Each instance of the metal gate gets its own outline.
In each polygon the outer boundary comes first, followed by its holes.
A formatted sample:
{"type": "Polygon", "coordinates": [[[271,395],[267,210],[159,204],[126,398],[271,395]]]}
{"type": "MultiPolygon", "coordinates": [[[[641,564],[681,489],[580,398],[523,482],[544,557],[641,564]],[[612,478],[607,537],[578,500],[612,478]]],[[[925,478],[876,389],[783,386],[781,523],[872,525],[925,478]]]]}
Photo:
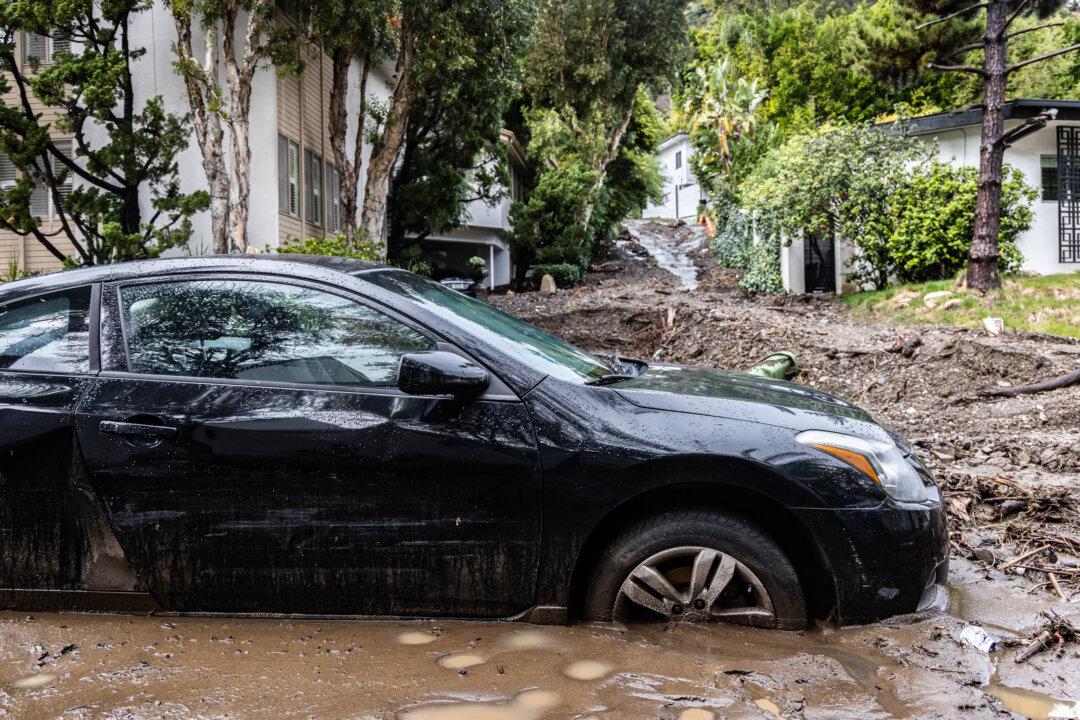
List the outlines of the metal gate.
{"type": "Polygon", "coordinates": [[[835,255],[835,249],[831,238],[823,238],[815,234],[805,236],[804,243],[805,292],[810,293],[836,293],[835,255]]]}
{"type": "Polygon", "coordinates": [[[1080,263],[1080,127],[1066,127],[1057,127],[1059,235],[1059,262],[1064,263],[1080,263]]]}

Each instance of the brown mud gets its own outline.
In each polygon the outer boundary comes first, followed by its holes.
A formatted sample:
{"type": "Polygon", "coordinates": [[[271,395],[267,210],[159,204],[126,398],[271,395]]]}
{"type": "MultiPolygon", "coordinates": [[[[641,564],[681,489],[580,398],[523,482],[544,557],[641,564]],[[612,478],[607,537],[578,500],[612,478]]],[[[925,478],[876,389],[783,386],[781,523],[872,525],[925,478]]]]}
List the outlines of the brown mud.
{"type": "Polygon", "coordinates": [[[1072,648],[1060,659],[1046,652],[1021,665],[1013,661],[1014,650],[1004,647],[988,655],[958,640],[963,628],[976,621],[1001,640],[1028,635],[1045,603],[1032,598],[1020,577],[989,584],[977,566],[961,560],[953,576],[953,614],[843,629],[824,626],[796,634],[720,626],[691,627],[584,625],[567,628],[464,621],[372,622],[0,614],[0,717],[26,719],[287,718],[441,720],[641,719],[704,720],[711,718],[1009,718],[1004,701],[1039,718],[1071,707],[1065,699],[1080,697],[1080,658],[1072,648]]]}
{"type": "MultiPolygon", "coordinates": [[[[1058,546],[1011,567],[1006,565],[1036,538],[1078,536],[1076,497],[1080,464],[1080,388],[1010,400],[967,402],[975,390],[1003,382],[1020,383],[1065,372],[1080,363],[1080,342],[1016,332],[997,338],[954,328],[904,328],[868,324],[853,318],[837,301],[775,297],[751,301],[736,291],[734,273],[714,267],[705,249],[696,250],[699,286],[690,293],[628,239],[588,277],[584,287],[547,296],[531,293],[493,298],[496,304],[588,348],[674,362],[744,369],[770,351],[792,348],[801,356],[803,382],[855,400],[911,438],[948,487],[955,540],[949,614],[842,629],[822,626],[797,634],[718,626],[685,627],[594,625],[551,628],[483,622],[363,622],[261,619],[249,620],[0,613],[0,719],[326,718],[330,720],[716,720],[720,718],[1080,718],[1080,644],[1070,643],[1017,664],[1015,654],[1042,627],[1048,610],[1080,626],[1080,605],[1058,598],[1041,567],[1076,568],[1076,558],[1058,546]],[[988,655],[959,639],[968,625],[980,625],[1000,643],[988,655]],[[911,351],[890,352],[900,337],[911,351]]],[[[682,250],[695,246],[694,229],[654,226],[682,250]]]]}

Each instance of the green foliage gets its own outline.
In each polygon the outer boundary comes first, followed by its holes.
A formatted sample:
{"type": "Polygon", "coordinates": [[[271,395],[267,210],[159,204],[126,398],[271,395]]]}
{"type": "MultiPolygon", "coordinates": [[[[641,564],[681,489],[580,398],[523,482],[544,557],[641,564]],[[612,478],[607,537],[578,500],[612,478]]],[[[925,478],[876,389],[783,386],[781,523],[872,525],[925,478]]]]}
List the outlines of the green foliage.
{"type": "Polygon", "coordinates": [[[580,283],[583,278],[584,273],[580,266],[567,263],[551,263],[549,264],[538,264],[533,267],[534,274],[533,277],[538,284],[544,275],[550,275],[554,280],[558,288],[567,288],[572,287],[580,283]]]}
{"type": "Polygon", "coordinates": [[[723,267],[747,270],[750,264],[753,235],[753,219],[750,213],[738,205],[734,198],[729,194],[714,201],[714,211],[716,226],[716,233],[712,242],[712,249],[718,264],[723,267]]]}
{"type": "Polygon", "coordinates": [[[651,202],[660,202],[663,198],[663,180],[655,150],[665,138],[665,128],[655,106],[644,89],[640,88],[627,132],[623,137],[617,155],[608,166],[603,186],[596,201],[590,227],[592,244],[591,255],[595,257],[608,250],[615,241],[620,221],[638,214],[651,202]]]}
{"type": "Polygon", "coordinates": [[[400,252],[398,257],[394,260],[392,264],[413,273],[427,277],[430,276],[432,268],[423,258],[423,250],[419,244],[414,244],[400,252]]]}
{"type": "Polygon", "coordinates": [[[73,267],[158,256],[165,249],[187,243],[192,233],[190,217],[210,206],[208,192],[182,193],[175,159],[189,142],[188,118],[166,112],[159,95],[139,103],[132,85],[131,66],[146,53],[130,34],[135,17],[150,7],[144,0],[93,1],[45,0],[36,3],[17,2],[0,5],[0,151],[12,161],[21,175],[16,184],[0,193],[0,228],[36,239],[58,259],[73,267]],[[26,67],[16,55],[14,39],[21,30],[72,43],[79,51],[57,50],[47,66],[31,60],[26,67]],[[55,221],[50,230],[30,210],[35,190],[49,194],[55,208],[55,221]],[[36,112],[30,100],[65,110],[56,117],[36,112]],[[76,254],[68,258],[57,238],[71,243],[76,254]],[[68,148],[64,135],[74,138],[74,158],[68,148]],[[143,217],[140,206],[151,206],[151,217],[143,217]],[[75,190],[64,197],[68,183],[76,184],[75,190]]]}
{"type": "Polygon", "coordinates": [[[776,232],[765,232],[747,245],[746,269],[738,284],[743,291],[749,294],[759,294],[783,291],[781,272],[781,236],[776,232]]]}
{"type": "Polygon", "coordinates": [[[413,74],[417,100],[409,115],[402,155],[391,184],[389,253],[392,258],[408,244],[406,237],[453,230],[467,221],[467,206],[471,201],[500,202],[510,188],[507,145],[501,137],[503,115],[521,92],[521,57],[526,51],[536,0],[461,0],[447,4],[440,17],[438,32],[419,46],[413,74]]]}
{"type": "Polygon", "coordinates": [[[288,254],[319,255],[339,257],[374,262],[384,262],[385,258],[380,248],[361,231],[354,236],[339,235],[322,238],[316,237],[308,237],[303,239],[293,236],[288,237],[277,247],[277,252],[288,254]]]}
{"type": "Polygon", "coordinates": [[[532,50],[526,62],[525,89],[528,101],[525,116],[529,139],[529,156],[538,174],[531,199],[514,207],[511,243],[521,276],[532,261],[568,263],[584,267],[591,258],[596,241],[609,242],[616,222],[641,209],[659,190],[657,167],[649,157],[663,133],[654,110],[641,90],[664,85],[681,56],[685,38],[685,0],[543,0],[532,50]]]}
{"type": "Polygon", "coordinates": [[[588,230],[581,221],[582,204],[595,192],[597,173],[580,162],[570,160],[557,167],[553,167],[542,173],[526,201],[513,204],[511,211],[512,231],[508,238],[511,249],[517,263],[519,274],[523,274],[534,261],[551,262],[568,262],[580,266],[588,262],[588,230]]]}
{"type": "MultiPolygon", "coordinates": [[[[934,163],[923,172],[914,174],[889,200],[896,223],[886,241],[888,267],[901,282],[921,282],[951,278],[965,267],[974,227],[978,174],[975,168],[966,167],[958,168],[942,163],[934,163]]],[[[1021,171],[1007,167],[1002,192],[1002,217],[999,241],[1001,271],[1007,274],[1018,270],[1023,261],[1015,240],[1032,225],[1033,215],[1030,205],[1036,196],[1035,190],[1025,184],[1021,171]]]]}

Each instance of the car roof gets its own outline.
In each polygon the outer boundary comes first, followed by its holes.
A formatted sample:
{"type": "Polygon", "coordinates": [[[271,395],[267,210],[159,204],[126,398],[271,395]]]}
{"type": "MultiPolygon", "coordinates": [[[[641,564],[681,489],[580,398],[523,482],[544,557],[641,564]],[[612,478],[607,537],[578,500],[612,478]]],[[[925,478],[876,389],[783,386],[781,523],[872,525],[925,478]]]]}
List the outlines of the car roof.
{"type": "Polygon", "coordinates": [[[0,298],[21,296],[103,282],[113,282],[129,278],[192,272],[266,272],[274,274],[288,273],[303,277],[327,271],[354,276],[365,272],[388,268],[384,265],[348,258],[314,255],[262,253],[167,258],[119,263],[57,272],[32,277],[0,285],[0,298]]]}

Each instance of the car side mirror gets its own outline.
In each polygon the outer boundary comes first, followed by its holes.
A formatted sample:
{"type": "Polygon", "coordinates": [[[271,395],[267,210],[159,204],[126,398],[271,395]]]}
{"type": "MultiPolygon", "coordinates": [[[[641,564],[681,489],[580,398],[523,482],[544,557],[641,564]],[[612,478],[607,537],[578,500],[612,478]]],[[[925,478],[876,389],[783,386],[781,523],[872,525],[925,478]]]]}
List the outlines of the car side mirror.
{"type": "Polygon", "coordinates": [[[401,358],[398,385],[399,389],[410,395],[436,395],[475,396],[481,394],[488,388],[490,381],[489,373],[469,360],[451,352],[440,351],[407,354],[401,358]]]}

